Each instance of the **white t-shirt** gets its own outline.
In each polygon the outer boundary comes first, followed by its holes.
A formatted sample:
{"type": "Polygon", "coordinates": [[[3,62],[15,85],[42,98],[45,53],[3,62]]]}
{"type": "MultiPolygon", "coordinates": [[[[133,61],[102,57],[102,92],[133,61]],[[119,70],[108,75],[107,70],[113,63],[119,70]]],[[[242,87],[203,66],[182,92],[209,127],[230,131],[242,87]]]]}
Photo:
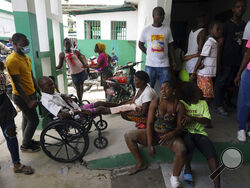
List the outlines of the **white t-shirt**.
{"type": "Polygon", "coordinates": [[[245,27],[243,35],[243,40],[248,40],[250,37],[250,21],[248,21],[247,25],[245,27]]]}
{"type": "Polygon", "coordinates": [[[168,45],[169,43],[173,42],[173,39],[171,31],[169,27],[165,25],[163,25],[160,27],[155,27],[151,25],[150,25],[143,29],[140,39],[141,42],[146,43],[147,43],[147,51],[146,62],[146,66],[155,67],[168,67],[170,66],[169,62],[169,58],[168,45]]]}
{"type": "Polygon", "coordinates": [[[204,68],[198,71],[198,75],[206,77],[214,77],[216,76],[217,58],[217,54],[218,44],[216,40],[214,38],[210,37],[209,37],[207,41],[205,43],[202,49],[201,56],[205,56],[204,60],[203,61],[204,68]]]}
{"type": "Polygon", "coordinates": [[[61,94],[56,92],[52,95],[47,93],[41,92],[41,101],[43,106],[52,114],[56,117],[60,111],[61,110],[64,108],[67,108],[69,110],[78,109],[76,110],[81,110],[79,106],[75,103],[73,102],[68,105],[61,96],[61,94]]]}
{"type": "MultiPolygon", "coordinates": [[[[154,89],[149,86],[151,85],[147,85],[147,86],[139,97],[135,100],[135,104],[140,107],[141,107],[143,103],[149,102],[156,98],[157,96],[157,94],[154,89]]],[[[135,96],[136,96],[139,90],[140,89],[136,89],[136,91],[135,96]]]]}

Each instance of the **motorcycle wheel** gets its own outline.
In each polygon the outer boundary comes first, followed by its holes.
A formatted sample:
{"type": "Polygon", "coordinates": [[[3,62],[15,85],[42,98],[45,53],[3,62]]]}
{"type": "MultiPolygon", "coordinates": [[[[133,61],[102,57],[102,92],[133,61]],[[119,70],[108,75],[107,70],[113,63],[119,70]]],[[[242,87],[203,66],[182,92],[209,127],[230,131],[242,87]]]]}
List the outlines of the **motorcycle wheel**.
{"type": "Polygon", "coordinates": [[[134,91],[132,85],[130,85],[132,84],[128,85],[128,90],[129,94],[130,94],[128,98],[130,98],[134,96],[134,91]]]}
{"type": "Polygon", "coordinates": [[[112,100],[113,96],[109,95],[107,95],[106,100],[106,102],[112,102],[112,100]]]}

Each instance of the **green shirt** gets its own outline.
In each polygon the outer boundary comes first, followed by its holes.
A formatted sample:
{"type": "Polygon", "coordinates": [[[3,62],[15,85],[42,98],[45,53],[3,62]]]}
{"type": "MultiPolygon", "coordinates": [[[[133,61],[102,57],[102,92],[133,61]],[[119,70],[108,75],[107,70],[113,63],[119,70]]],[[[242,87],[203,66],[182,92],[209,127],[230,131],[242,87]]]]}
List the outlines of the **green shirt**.
{"type": "MultiPolygon", "coordinates": [[[[196,104],[192,104],[190,105],[186,103],[182,100],[181,101],[184,105],[186,109],[187,113],[187,115],[194,117],[202,118],[206,118],[211,119],[211,117],[207,103],[205,100],[198,100],[200,101],[196,104]]],[[[193,134],[200,134],[206,136],[207,136],[207,134],[204,130],[204,126],[200,123],[195,121],[191,123],[187,125],[186,125],[185,129],[189,132],[193,134]]]]}

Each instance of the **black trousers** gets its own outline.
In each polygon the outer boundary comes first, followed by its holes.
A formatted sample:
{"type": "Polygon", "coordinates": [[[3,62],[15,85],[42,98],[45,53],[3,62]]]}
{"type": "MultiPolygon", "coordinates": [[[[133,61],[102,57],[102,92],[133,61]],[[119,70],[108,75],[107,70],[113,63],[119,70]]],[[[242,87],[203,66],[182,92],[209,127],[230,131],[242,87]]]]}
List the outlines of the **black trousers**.
{"type": "MultiPolygon", "coordinates": [[[[31,143],[32,138],[39,123],[39,120],[37,112],[35,108],[30,109],[27,105],[26,103],[20,96],[13,94],[13,100],[14,102],[19,108],[22,112],[22,126],[23,138],[22,145],[25,147],[29,146],[31,143]]],[[[35,93],[29,96],[31,100],[36,100],[36,96],[35,93]]]]}
{"type": "Polygon", "coordinates": [[[215,96],[214,100],[215,104],[215,107],[218,107],[223,106],[224,102],[224,98],[226,91],[227,88],[230,87],[234,87],[234,79],[236,76],[239,69],[239,67],[238,66],[232,67],[234,66],[226,66],[222,68],[222,70],[217,76],[215,84],[215,96]]]}

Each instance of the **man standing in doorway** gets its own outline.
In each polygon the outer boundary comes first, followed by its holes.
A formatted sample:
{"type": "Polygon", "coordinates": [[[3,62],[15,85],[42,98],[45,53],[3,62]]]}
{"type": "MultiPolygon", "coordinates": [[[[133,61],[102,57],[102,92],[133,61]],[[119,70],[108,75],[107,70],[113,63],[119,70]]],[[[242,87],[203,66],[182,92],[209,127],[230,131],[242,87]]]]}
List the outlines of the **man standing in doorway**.
{"type": "Polygon", "coordinates": [[[241,19],[244,13],[246,8],[246,0],[236,0],[232,8],[233,17],[223,25],[223,36],[224,42],[222,50],[222,60],[221,69],[216,80],[215,87],[215,100],[214,98],[215,106],[215,111],[219,114],[223,116],[228,116],[228,112],[224,107],[224,102],[227,102],[228,106],[231,106],[231,95],[234,90],[234,85],[233,81],[239,69],[241,63],[242,57],[242,39],[244,30],[246,23],[241,19]],[[228,93],[227,91],[228,97],[227,101],[225,101],[225,92],[228,88],[232,89],[228,93]]]}
{"type": "Polygon", "coordinates": [[[142,52],[146,54],[146,66],[145,71],[149,74],[151,87],[153,88],[158,79],[161,85],[165,81],[171,80],[171,72],[170,67],[175,68],[174,49],[174,44],[172,34],[170,28],[162,23],[163,23],[165,16],[165,10],[161,7],[155,7],[153,10],[153,24],[146,27],[142,32],[139,42],[139,47],[142,51],[142,52]],[[145,47],[145,43],[147,43],[147,48],[145,47]]]}
{"type": "Polygon", "coordinates": [[[15,33],[12,37],[14,51],[8,56],[6,60],[6,64],[7,70],[11,79],[13,90],[13,100],[15,104],[19,107],[22,112],[23,117],[22,124],[23,139],[21,147],[21,151],[31,152],[35,152],[40,150],[39,142],[32,140],[32,138],[39,123],[39,119],[36,110],[37,103],[36,100],[36,90],[39,94],[40,91],[33,76],[32,69],[32,65],[30,57],[25,54],[30,53],[29,42],[26,36],[20,33],[15,33]]]}

